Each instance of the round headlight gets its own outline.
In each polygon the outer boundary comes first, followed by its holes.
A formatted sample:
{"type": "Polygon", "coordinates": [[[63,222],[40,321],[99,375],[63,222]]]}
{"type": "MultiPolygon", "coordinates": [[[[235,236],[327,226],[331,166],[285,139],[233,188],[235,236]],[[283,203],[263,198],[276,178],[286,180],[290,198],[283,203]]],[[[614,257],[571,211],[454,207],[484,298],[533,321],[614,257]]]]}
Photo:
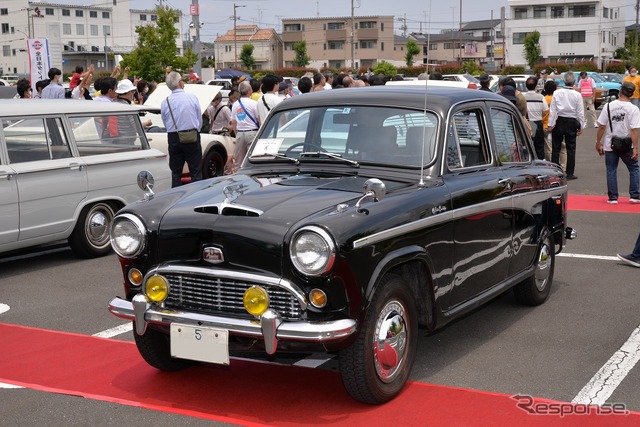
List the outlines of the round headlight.
{"type": "Polygon", "coordinates": [[[305,275],[316,276],[324,274],[331,269],[335,259],[335,246],[331,237],[328,233],[319,227],[309,226],[298,230],[293,236],[290,248],[290,255],[295,268],[305,275]]]}
{"type": "Polygon", "coordinates": [[[130,214],[122,214],[115,217],[112,224],[110,234],[111,245],[117,254],[124,258],[133,258],[137,256],[143,251],[146,237],[146,228],[139,218],[130,214]]]}

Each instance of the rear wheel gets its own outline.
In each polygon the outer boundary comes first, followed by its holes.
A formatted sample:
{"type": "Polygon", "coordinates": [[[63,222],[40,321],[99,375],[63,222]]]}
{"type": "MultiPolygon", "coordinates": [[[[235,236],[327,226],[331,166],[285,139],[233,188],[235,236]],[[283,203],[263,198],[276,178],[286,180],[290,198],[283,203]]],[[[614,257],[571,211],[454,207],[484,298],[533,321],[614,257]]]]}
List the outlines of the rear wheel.
{"type": "Polygon", "coordinates": [[[554,274],[555,258],[553,239],[553,235],[548,235],[539,246],[534,263],[534,275],[528,278],[514,287],[514,292],[516,299],[520,304],[532,306],[536,306],[545,302],[549,295],[552,284],[554,274]]]}
{"type": "Polygon", "coordinates": [[[339,365],[343,383],[348,393],[356,400],[370,404],[380,404],[390,400],[400,393],[410,374],[416,353],[418,332],[417,312],[413,296],[403,279],[395,275],[387,275],[382,280],[378,287],[368,310],[363,326],[355,343],[339,353],[339,365]]]}
{"type": "Polygon", "coordinates": [[[179,359],[171,357],[170,348],[170,336],[149,328],[148,327],[144,335],[138,335],[135,331],[135,322],[134,325],[134,337],[136,345],[142,357],[148,364],[157,369],[164,371],[179,371],[189,366],[193,363],[183,359],[179,359]]]}
{"type": "Polygon", "coordinates": [[[81,258],[92,258],[102,256],[108,254],[111,250],[109,230],[117,209],[110,202],[100,202],[87,206],[82,210],[75,227],[68,241],[74,253],[81,258]]]}
{"type": "Polygon", "coordinates": [[[214,177],[224,175],[224,168],[225,164],[223,156],[219,152],[214,150],[210,150],[205,156],[203,162],[203,178],[206,179],[214,177]]]}

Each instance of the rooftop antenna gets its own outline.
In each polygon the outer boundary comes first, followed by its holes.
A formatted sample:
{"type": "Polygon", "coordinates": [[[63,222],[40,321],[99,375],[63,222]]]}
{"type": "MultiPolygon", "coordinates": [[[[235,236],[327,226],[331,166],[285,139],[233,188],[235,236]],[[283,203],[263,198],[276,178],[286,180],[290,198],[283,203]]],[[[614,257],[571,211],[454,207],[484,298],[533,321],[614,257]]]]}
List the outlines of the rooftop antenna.
{"type": "Polygon", "coordinates": [[[319,1],[316,1],[317,13],[317,17],[320,17],[319,8],[319,1]]]}

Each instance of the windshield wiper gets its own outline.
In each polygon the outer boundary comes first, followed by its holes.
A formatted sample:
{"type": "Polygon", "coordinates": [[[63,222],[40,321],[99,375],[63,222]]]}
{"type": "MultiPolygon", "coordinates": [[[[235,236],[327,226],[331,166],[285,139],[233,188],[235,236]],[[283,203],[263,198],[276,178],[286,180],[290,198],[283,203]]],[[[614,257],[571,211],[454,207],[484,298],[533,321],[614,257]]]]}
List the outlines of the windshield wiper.
{"type": "Polygon", "coordinates": [[[267,157],[276,159],[287,160],[296,165],[299,165],[299,161],[298,159],[282,155],[275,153],[276,154],[264,153],[262,154],[252,155],[248,158],[251,159],[265,158],[267,157]]]}
{"type": "Polygon", "coordinates": [[[359,163],[353,160],[344,158],[339,154],[330,152],[322,151],[316,151],[312,152],[304,152],[300,153],[300,157],[307,156],[319,157],[322,155],[329,157],[333,159],[337,159],[342,161],[348,163],[354,167],[359,167],[359,163]]]}

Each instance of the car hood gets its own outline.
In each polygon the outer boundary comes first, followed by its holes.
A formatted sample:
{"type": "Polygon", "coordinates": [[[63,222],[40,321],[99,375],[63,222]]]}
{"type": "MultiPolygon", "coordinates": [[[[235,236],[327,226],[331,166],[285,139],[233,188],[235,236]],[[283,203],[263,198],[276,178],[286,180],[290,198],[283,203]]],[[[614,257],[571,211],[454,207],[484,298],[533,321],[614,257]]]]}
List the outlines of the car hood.
{"type": "Polygon", "coordinates": [[[280,269],[284,243],[290,233],[304,224],[319,224],[330,229],[335,226],[334,233],[340,234],[340,230],[353,220],[353,213],[338,213],[337,205],[350,202],[351,207],[361,195],[365,177],[320,177],[307,175],[284,177],[259,178],[242,175],[233,175],[217,179],[195,183],[179,188],[183,195],[169,206],[159,222],[157,233],[158,262],[178,260],[200,262],[205,247],[216,247],[222,249],[225,261],[238,268],[249,263],[257,270],[272,271],[275,275],[280,269]]]}

